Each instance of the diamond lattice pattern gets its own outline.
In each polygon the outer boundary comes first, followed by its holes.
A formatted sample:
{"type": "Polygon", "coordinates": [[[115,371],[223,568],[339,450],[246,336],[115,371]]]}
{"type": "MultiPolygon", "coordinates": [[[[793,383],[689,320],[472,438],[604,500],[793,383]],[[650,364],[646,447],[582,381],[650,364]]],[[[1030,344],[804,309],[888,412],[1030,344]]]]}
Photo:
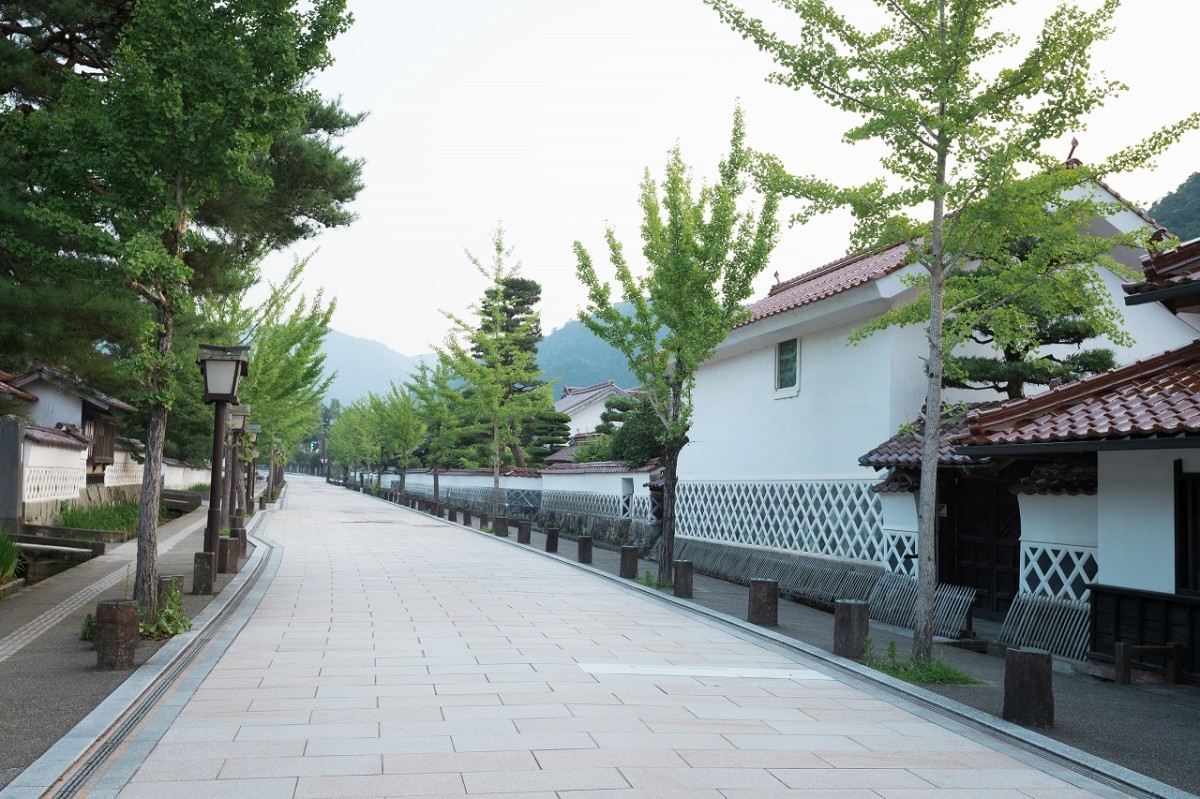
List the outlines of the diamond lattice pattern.
{"type": "Polygon", "coordinates": [[[1021,556],[1022,566],[1021,593],[1086,602],[1090,597],[1089,584],[1095,581],[1098,572],[1097,549],[1087,547],[1068,547],[1039,543],[1028,542],[1022,544],[1021,556]]]}
{"type": "Polygon", "coordinates": [[[871,491],[872,481],[797,481],[783,482],[680,483],[678,487],[678,534],[709,540],[875,562],[884,562],[884,545],[882,529],[882,508],[878,496],[871,491]]]}

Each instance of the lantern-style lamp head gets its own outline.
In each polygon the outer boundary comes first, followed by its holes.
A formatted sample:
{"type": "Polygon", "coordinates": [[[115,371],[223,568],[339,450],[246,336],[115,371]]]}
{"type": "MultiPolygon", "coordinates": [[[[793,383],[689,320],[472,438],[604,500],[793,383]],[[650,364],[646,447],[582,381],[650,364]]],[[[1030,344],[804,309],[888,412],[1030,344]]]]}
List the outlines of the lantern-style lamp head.
{"type": "Polygon", "coordinates": [[[246,405],[235,405],[230,408],[231,423],[231,427],[234,432],[240,432],[245,429],[247,420],[250,415],[250,406],[246,405]]]}
{"type": "Polygon", "coordinates": [[[224,346],[200,344],[198,361],[204,381],[204,394],[202,399],[205,403],[224,402],[237,403],[237,390],[239,378],[248,375],[248,346],[224,346]]]}
{"type": "Polygon", "coordinates": [[[247,423],[245,426],[245,432],[251,442],[252,443],[256,442],[258,435],[261,431],[262,425],[258,423],[247,423]]]}

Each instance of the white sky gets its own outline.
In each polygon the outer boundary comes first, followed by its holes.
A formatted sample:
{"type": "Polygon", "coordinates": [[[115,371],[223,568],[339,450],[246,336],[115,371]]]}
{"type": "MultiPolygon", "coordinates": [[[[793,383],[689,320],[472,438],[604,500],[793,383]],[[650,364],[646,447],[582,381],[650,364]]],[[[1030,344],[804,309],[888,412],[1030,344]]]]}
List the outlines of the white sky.
{"type": "MultiPolygon", "coordinates": [[[[465,247],[487,261],[491,232],[502,222],[524,275],[543,284],[542,327],[548,332],[574,317],[587,299],[574,274],[573,240],[583,240],[599,268],[608,263],[602,237],[607,224],[614,226],[632,263],[640,263],[638,191],[644,168],[660,177],[670,148],[679,143],[698,180],[712,175],[727,147],[734,102],[742,100],[750,147],[779,155],[790,169],[852,184],[873,176],[877,160],[868,148],[840,143],[851,118],[833,113],[812,97],[765,83],[772,62],[726,27],[701,0],[349,0],[355,26],[332,45],[336,63],[313,84],[326,96],[341,96],[347,110],[370,112],[368,118],[342,142],[348,154],[365,159],[365,188],[352,208],[360,217],[351,227],[326,233],[267,263],[265,277],[277,278],[294,256],[316,252],[304,276],[307,289],[322,286],[339,301],[332,326],[344,333],[377,340],[408,356],[429,351],[449,327],[438,309],[464,313],[486,286],[462,253],[465,247]]],[[[1200,9],[1195,0],[1125,0],[1114,35],[1097,50],[1094,66],[1131,88],[1078,132],[1080,159],[1097,160],[1197,108],[1195,35],[1200,9]]],[[[756,283],[758,297],[773,283],[776,269],[786,279],[839,257],[846,251],[849,217],[831,217],[784,231],[771,264],[756,283]]],[[[1109,184],[1128,198],[1147,206],[1200,169],[1200,135],[1192,133],[1150,170],[1112,178],[1109,184]]],[[[1018,0],[1004,26],[1033,37],[1051,3],[1018,0]]],[[[743,5],[786,31],[796,19],[764,0],[743,0],[743,5]]],[[[848,13],[865,0],[839,0],[848,13]]],[[[1069,143],[1050,151],[1065,158],[1069,143]]],[[[1098,0],[1079,0],[1090,9],[1098,0]]]]}

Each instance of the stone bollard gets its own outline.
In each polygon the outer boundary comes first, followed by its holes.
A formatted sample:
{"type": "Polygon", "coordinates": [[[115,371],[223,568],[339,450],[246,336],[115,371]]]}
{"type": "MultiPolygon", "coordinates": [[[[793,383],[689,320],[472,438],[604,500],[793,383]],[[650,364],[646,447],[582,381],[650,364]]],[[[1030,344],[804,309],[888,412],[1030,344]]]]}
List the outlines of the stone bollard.
{"type": "Polygon", "coordinates": [[[139,608],[137,600],[114,599],[100,601],[96,606],[94,644],[97,656],[97,668],[103,670],[127,670],[134,668],[134,658],[140,635],[138,626],[139,616],[139,608]]]}
{"type": "Polygon", "coordinates": [[[778,603],[779,593],[777,581],[766,579],[751,579],[748,602],[747,620],[751,623],[763,626],[773,627],[778,625],[778,603]]]}
{"type": "Polygon", "coordinates": [[[471,512],[467,509],[462,510],[462,524],[469,527],[471,524],[471,512]]]}
{"type": "Polygon", "coordinates": [[[184,575],[158,575],[158,595],[160,598],[169,592],[173,588],[181,594],[184,592],[184,575]]]}
{"type": "Polygon", "coordinates": [[[580,535],[577,540],[577,559],[580,564],[591,564],[593,561],[593,537],[586,535],[580,535]]]}
{"type": "Polygon", "coordinates": [[[247,531],[244,526],[238,528],[234,531],[232,531],[237,541],[238,557],[244,557],[248,550],[248,536],[247,531]]]}
{"type": "Polygon", "coordinates": [[[216,554],[208,552],[195,553],[194,560],[193,589],[192,593],[196,595],[213,595],[213,588],[216,554]]]}
{"type": "Polygon", "coordinates": [[[493,522],[493,533],[499,537],[508,537],[509,533],[509,521],[507,517],[496,517],[493,522]]]}
{"type": "Polygon", "coordinates": [[[546,540],[545,541],[545,552],[550,553],[557,553],[559,541],[559,529],[556,527],[547,527],[545,531],[546,540]]]}
{"type": "Polygon", "coordinates": [[[479,516],[479,529],[482,530],[489,526],[489,516],[485,513],[481,513],[479,516]]]}
{"type": "Polygon", "coordinates": [[[1054,705],[1052,679],[1053,657],[1048,651],[1030,648],[1010,648],[1006,651],[1005,660],[1004,689],[1002,719],[1027,727],[1052,728],[1054,720],[1054,705]]]}
{"type": "Polygon", "coordinates": [[[258,506],[259,510],[265,510],[266,508],[267,500],[265,494],[259,496],[258,501],[258,506]]]}
{"type": "Polygon", "coordinates": [[[869,634],[869,603],[864,601],[837,599],[834,604],[834,637],[833,654],[842,657],[856,659],[864,657],[866,653],[866,639],[869,634]]]}
{"type": "Polygon", "coordinates": [[[452,522],[457,523],[458,519],[458,512],[456,507],[450,506],[447,510],[447,515],[448,521],[452,522]]]}
{"type": "Polygon", "coordinates": [[[693,598],[693,565],[692,561],[684,560],[675,560],[673,563],[674,568],[673,583],[673,592],[676,597],[683,598],[693,598]]]}
{"type": "Polygon", "coordinates": [[[237,572],[239,567],[238,558],[238,544],[237,539],[226,537],[219,538],[218,562],[218,572],[228,574],[237,572]]]}
{"type": "Polygon", "coordinates": [[[438,518],[443,518],[445,514],[445,505],[439,502],[434,504],[433,509],[433,514],[438,518]]]}
{"type": "Polygon", "coordinates": [[[637,579],[639,552],[639,548],[635,546],[622,546],[620,552],[620,562],[619,577],[629,579],[637,579]]]}
{"type": "Polygon", "coordinates": [[[516,521],[517,533],[517,543],[529,545],[531,541],[531,522],[527,520],[516,521]]]}

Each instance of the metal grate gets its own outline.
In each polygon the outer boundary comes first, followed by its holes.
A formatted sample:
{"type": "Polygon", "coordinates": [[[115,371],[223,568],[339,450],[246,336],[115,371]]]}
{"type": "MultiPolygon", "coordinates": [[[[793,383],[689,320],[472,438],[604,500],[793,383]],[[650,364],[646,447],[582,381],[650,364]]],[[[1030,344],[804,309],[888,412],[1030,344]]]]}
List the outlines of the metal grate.
{"type": "Polygon", "coordinates": [[[1068,599],[1040,596],[1029,594],[1019,594],[1007,613],[998,638],[998,642],[1011,646],[1035,647],[1069,659],[1084,660],[1087,651],[1090,620],[1090,603],[1068,599]]]}
{"type": "MultiPolygon", "coordinates": [[[[918,596],[918,583],[917,578],[899,574],[885,574],[877,582],[869,598],[871,619],[886,624],[912,628],[918,596]]],[[[934,635],[956,640],[964,628],[967,615],[976,593],[974,588],[940,583],[936,588],[935,602],[934,635]]]]}

